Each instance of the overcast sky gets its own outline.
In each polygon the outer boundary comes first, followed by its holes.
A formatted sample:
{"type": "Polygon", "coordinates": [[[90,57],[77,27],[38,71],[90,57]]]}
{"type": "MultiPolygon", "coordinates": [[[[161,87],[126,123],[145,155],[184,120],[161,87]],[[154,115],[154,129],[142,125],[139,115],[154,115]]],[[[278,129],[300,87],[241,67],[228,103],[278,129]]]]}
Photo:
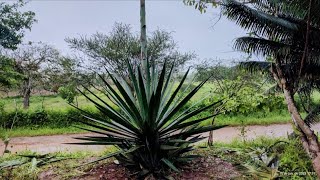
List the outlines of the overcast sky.
{"type": "MultiPolygon", "coordinates": [[[[112,28],[115,22],[120,22],[130,24],[135,32],[139,33],[139,1],[103,0],[82,0],[78,1],[74,0],[33,0],[27,5],[26,9],[31,10],[35,12],[38,23],[34,24],[32,31],[27,33],[25,39],[27,41],[40,41],[48,43],[54,46],[66,54],[72,53],[64,39],[67,37],[77,37],[81,35],[90,35],[98,31],[108,33],[112,28]]],[[[245,32],[233,23],[223,18],[216,23],[220,9],[209,9],[204,15],[192,7],[183,4],[182,0],[170,0],[164,1],[146,0],[147,22],[147,31],[150,32],[158,29],[162,29],[173,32],[173,37],[177,42],[180,50],[184,52],[189,51],[195,52],[201,60],[210,58],[219,59],[237,59],[241,58],[241,54],[232,50],[232,45],[235,38],[246,34],[245,32]]]]}

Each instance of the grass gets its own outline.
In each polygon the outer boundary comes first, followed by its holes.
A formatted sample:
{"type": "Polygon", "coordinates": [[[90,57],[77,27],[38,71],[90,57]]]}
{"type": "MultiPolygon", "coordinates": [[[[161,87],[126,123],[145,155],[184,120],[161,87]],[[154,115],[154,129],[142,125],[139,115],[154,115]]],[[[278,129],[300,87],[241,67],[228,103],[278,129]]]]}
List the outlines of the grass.
{"type": "Polygon", "coordinates": [[[271,138],[263,136],[261,136],[253,140],[248,140],[244,141],[238,138],[233,139],[230,143],[216,142],[214,143],[214,147],[221,148],[235,148],[240,149],[258,147],[268,147],[274,144],[279,141],[286,141],[286,139],[282,138],[271,138]]]}
{"type": "MultiPolygon", "coordinates": [[[[26,179],[39,179],[39,176],[50,175],[54,175],[50,178],[56,179],[58,177],[58,179],[70,179],[70,178],[82,175],[86,171],[94,167],[97,164],[91,164],[83,166],[82,165],[106,154],[110,153],[115,152],[116,148],[110,147],[105,150],[106,151],[100,152],[80,151],[71,153],[61,152],[53,153],[49,155],[63,159],[62,161],[54,162],[47,165],[42,166],[34,168],[32,168],[32,163],[30,162],[21,166],[17,166],[17,167],[11,170],[7,169],[0,170],[0,179],[15,179],[19,180],[26,179]]],[[[14,160],[18,160],[22,158],[19,155],[37,155],[34,153],[29,151],[25,151],[18,154],[7,154],[3,156],[0,156],[0,163],[9,161],[14,160]]],[[[112,159],[99,162],[102,163],[110,162],[112,159]]]]}
{"type": "MultiPolygon", "coordinates": [[[[48,110],[63,111],[69,108],[72,108],[66,101],[59,96],[57,95],[43,96],[37,95],[35,95],[30,97],[30,106],[28,110],[26,111],[35,111],[39,109],[43,108],[48,110]]],[[[22,109],[23,105],[22,103],[23,99],[20,97],[10,97],[8,98],[2,98],[2,100],[5,104],[4,110],[8,112],[16,110],[15,109],[15,101],[17,104],[18,109],[22,109]]],[[[81,96],[77,97],[78,104],[80,108],[94,107],[84,96],[81,96]]]]}
{"type": "MultiPolygon", "coordinates": [[[[49,95],[45,96],[37,95],[32,95],[30,99],[30,106],[28,110],[29,111],[35,111],[42,108],[49,110],[63,111],[69,108],[72,108],[67,102],[58,95],[49,95]]],[[[7,98],[2,98],[1,101],[4,102],[5,106],[4,105],[4,110],[8,112],[16,110],[15,109],[15,103],[17,103],[17,107],[22,110],[23,104],[23,98],[21,97],[5,97],[7,98]]],[[[199,92],[191,99],[195,101],[199,100],[205,96],[205,94],[206,94],[212,90],[212,84],[208,83],[203,86],[199,91],[199,92]]],[[[94,108],[94,105],[82,95],[78,95],[80,96],[77,96],[77,101],[75,101],[75,103],[77,102],[80,108],[94,108]]],[[[104,95],[96,90],[92,89],[92,91],[96,93],[96,95],[100,97],[107,102],[111,102],[107,99],[106,99],[104,95]]],[[[89,97],[95,100],[97,99],[93,96],[89,95],[89,97]]]]}
{"type": "Polygon", "coordinates": [[[220,125],[238,126],[245,125],[262,125],[281,124],[288,123],[292,120],[291,119],[289,115],[286,111],[279,111],[275,112],[271,112],[266,114],[264,114],[258,112],[254,114],[248,115],[243,115],[229,116],[225,115],[219,116],[216,119],[215,124],[220,125]]]}

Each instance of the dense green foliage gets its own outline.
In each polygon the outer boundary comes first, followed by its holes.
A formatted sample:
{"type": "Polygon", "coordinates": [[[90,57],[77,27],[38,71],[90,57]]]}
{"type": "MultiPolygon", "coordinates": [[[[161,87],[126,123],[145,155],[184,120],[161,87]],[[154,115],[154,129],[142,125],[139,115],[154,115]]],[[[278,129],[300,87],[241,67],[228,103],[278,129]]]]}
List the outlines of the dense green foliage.
{"type": "Polygon", "coordinates": [[[58,92],[62,99],[64,99],[69,103],[74,103],[74,100],[77,94],[78,94],[75,87],[71,85],[66,85],[68,86],[63,86],[58,89],[58,92]]]}
{"type": "MultiPolygon", "coordinates": [[[[258,112],[263,112],[266,114],[275,111],[281,110],[285,110],[285,106],[283,97],[272,94],[265,94],[258,89],[260,88],[256,88],[251,86],[244,86],[246,87],[241,87],[235,94],[235,95],[226,101],[226,104],[225,108],[226,110],[226,114],[235,115],[243,114],[245,115],[252,114],[258,112]]],[[[226,97],[229,95],[225,93],[222,95],[226,97]]],[[[228,84],[229,82],[225,81],[224,83],[228,84]]]]}
{"type": "Polygon", "coordinates": [[[8,57],[1,55],[0,56],[0,74],[1,72],[0,81],[0,89],[4,90],[8,90],[10,88],[15,87],[17,86],[19,82],[23,77],[20,73],[15,70],[15,64],[14,60],[8,57]]]}
{"type": "MultiPolygon", "coordinates": [[[[29,111],[23,110],[18,110],[16,113],[15,111],[11,112],[5,112],[1,113],[0,124],[2,128],[9,128],[13,125],[14,128],[25,127],[31,128],[32,129],[36,129],[40,127],[50,127],[54,128],[61,127],[69,127],[72,125],[79,124],[76,120],[82,119],[83,120],[81,113],[77,110],[68,108],[70,109],[68,109],[64,111],[44,110],[29,111]]],[[[86,110],[89,111],[93,114],[99,114],[98,112],[91,110],[86,110]]]]}
{"type": "Polygon", "coordinates": [[[268,114],[268,113],[280,110],[285,110],[284,99],[282,96],[277,95],[277,91],[273,93],[273,88],[271,84],[262,76],[252,76],[252,74],[241,69],[237,65],[229,67],[219,63],[215,65],[213,65],[207,62],[197,65],[196,70],[197,70],[196,77],[197,80],[205,80],[204,76],[212,75],[211,80],[214,86],[212,88],[213,96],[209,97],[206,101],[215,100],[214,96],[215,97],[226,97],[225,106],[225,114],[230,115],[246,115],[258,113],[263,113],[268,114]]]}
{"type": "Polygon", "coordinates": [[[26,3],[22,1],[24,0],[20,0],[17,2],[13,3],[9,3],[1,2],[0,5],[0,43],[1,47],[9,49],[16,49],[17,45],[21,43],[24,36],[24,32],[26,28],[30,30],[32,25],[36,20],[34,19],[35,13],[31,11],[27,11],[23,12],[19,11],[26,3]]]}

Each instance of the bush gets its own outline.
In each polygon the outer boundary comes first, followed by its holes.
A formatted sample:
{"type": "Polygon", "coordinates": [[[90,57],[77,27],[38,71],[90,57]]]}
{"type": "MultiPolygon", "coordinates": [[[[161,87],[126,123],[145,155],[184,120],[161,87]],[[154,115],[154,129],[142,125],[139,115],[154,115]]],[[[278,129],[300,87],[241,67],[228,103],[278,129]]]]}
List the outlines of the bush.
{"type": "Polygon", "coordinates": [[[73,103],[75,98],[77,95],[78,94],[76,90],[75,86],[71,85],[67,85],[69,86],[64,86],[59,88],[58,90],[58,94],[60,95],[62,99],[64,99],[69,103],[73,103]]]}
{"type": "Polygon", "coordinates": [[[305,152],[301,143],[299,139],[298,138],[290,141],[289,142],[289,143],[285,148],[281,156],[280,161],[279,171],[282,172],[289,173],[293,173],[289,176],[286,176],[292,179],[303,179],[301,178],[308,179],[313,179],[315,178],[314,174],[309,174],[310,172],[314,172],[311,161],[307,154],[305,152]]]}
{"type": "MultiPolygon", "coordinates": [[[[221,92],[218,92],[219,95],[228,99],[226,100],[225,104],[226,114],[235,115],[248,115],[253,113],[260,112],[268,113],[273,111],[285,109],[286,107],[284,103],[284,99],[282,96],[278,96],[274,94],[263,94],[260,89],[251,85],[245,85],[245,86],[238,89],[236,88],[233,90],[221,92]],[[228,97],[232,94],[234,94],[231,98],[227,98],[227,96],[228,97]]],[[[227,84],[238,83],[236,82],[224,82],[227,84]]],[[[234,87],[231,84],[230,87],[234,87]]]]}
{"type": "Polygon", "coordinates": [[[236,153],[221,153],[222,158],[231,158],[232,161],[237,160],[234,163],[239,165],[239,170],[242,170],[244,174],[251,176],[251,179],[310,179],[316,179],[316,175],[309,173],[314,171],[310,159],[303,149],[302,145],[299,139],[281,139],[264,137],[260,137],[256,139],[251,141],[243,141],[235,140],[229,144],[217,143],[215,147],[223,147],[224,151],[225,152],[225,148],[229,149],[236,152],[236,153]]]}
{"type": "MultiPolygon", "coordinates": [[[[53,111],[43,110],[31,111],[19,110],[16,112],[5,112],[0,118],[0,124],[1,124],[3,128],[10,128],[13,122],[15,127],[29,127],[33,128],[44,127],[65,127],[70,126],[77,123],[80,120],[85,120],[79,111],[75,109],[70,108],[65,111],[53,111]],[[14,121],[16,118],[15,123],[14,121]]],[[[85,111],[88,111],[94,114],[99,114],[97,113],[99,112],[88,109],[85,111]]]]}

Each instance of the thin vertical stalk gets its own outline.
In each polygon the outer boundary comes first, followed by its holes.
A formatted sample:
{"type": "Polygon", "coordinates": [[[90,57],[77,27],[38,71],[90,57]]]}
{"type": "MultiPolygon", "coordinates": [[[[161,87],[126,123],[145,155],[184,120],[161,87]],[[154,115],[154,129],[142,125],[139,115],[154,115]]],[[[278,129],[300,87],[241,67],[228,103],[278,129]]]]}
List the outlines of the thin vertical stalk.
{"type": "Polygon", "coordinates": [[[147,82],[146,85],[147,98],[149,98],[150,92],[151,87],[150,89],[151,84],[150,79],[150,72],[149,65],[150,67],[147,57],[147,44],[146,25],[146,15],[145,0],[140,0],[140,18],[141,34],[140,38],[141,48],[141,54],[142,66],[144,70],[146,77],[147,82]]]}
{"type": "Polygon", "coordinates": [[[145,4],[145,0],[140,0],[140,23],[141,33],[140,37],[141,49],[141,58],[144,69],[146,67],[147,51],[147,47],[146,30],[146,17],[145,4]]]}

